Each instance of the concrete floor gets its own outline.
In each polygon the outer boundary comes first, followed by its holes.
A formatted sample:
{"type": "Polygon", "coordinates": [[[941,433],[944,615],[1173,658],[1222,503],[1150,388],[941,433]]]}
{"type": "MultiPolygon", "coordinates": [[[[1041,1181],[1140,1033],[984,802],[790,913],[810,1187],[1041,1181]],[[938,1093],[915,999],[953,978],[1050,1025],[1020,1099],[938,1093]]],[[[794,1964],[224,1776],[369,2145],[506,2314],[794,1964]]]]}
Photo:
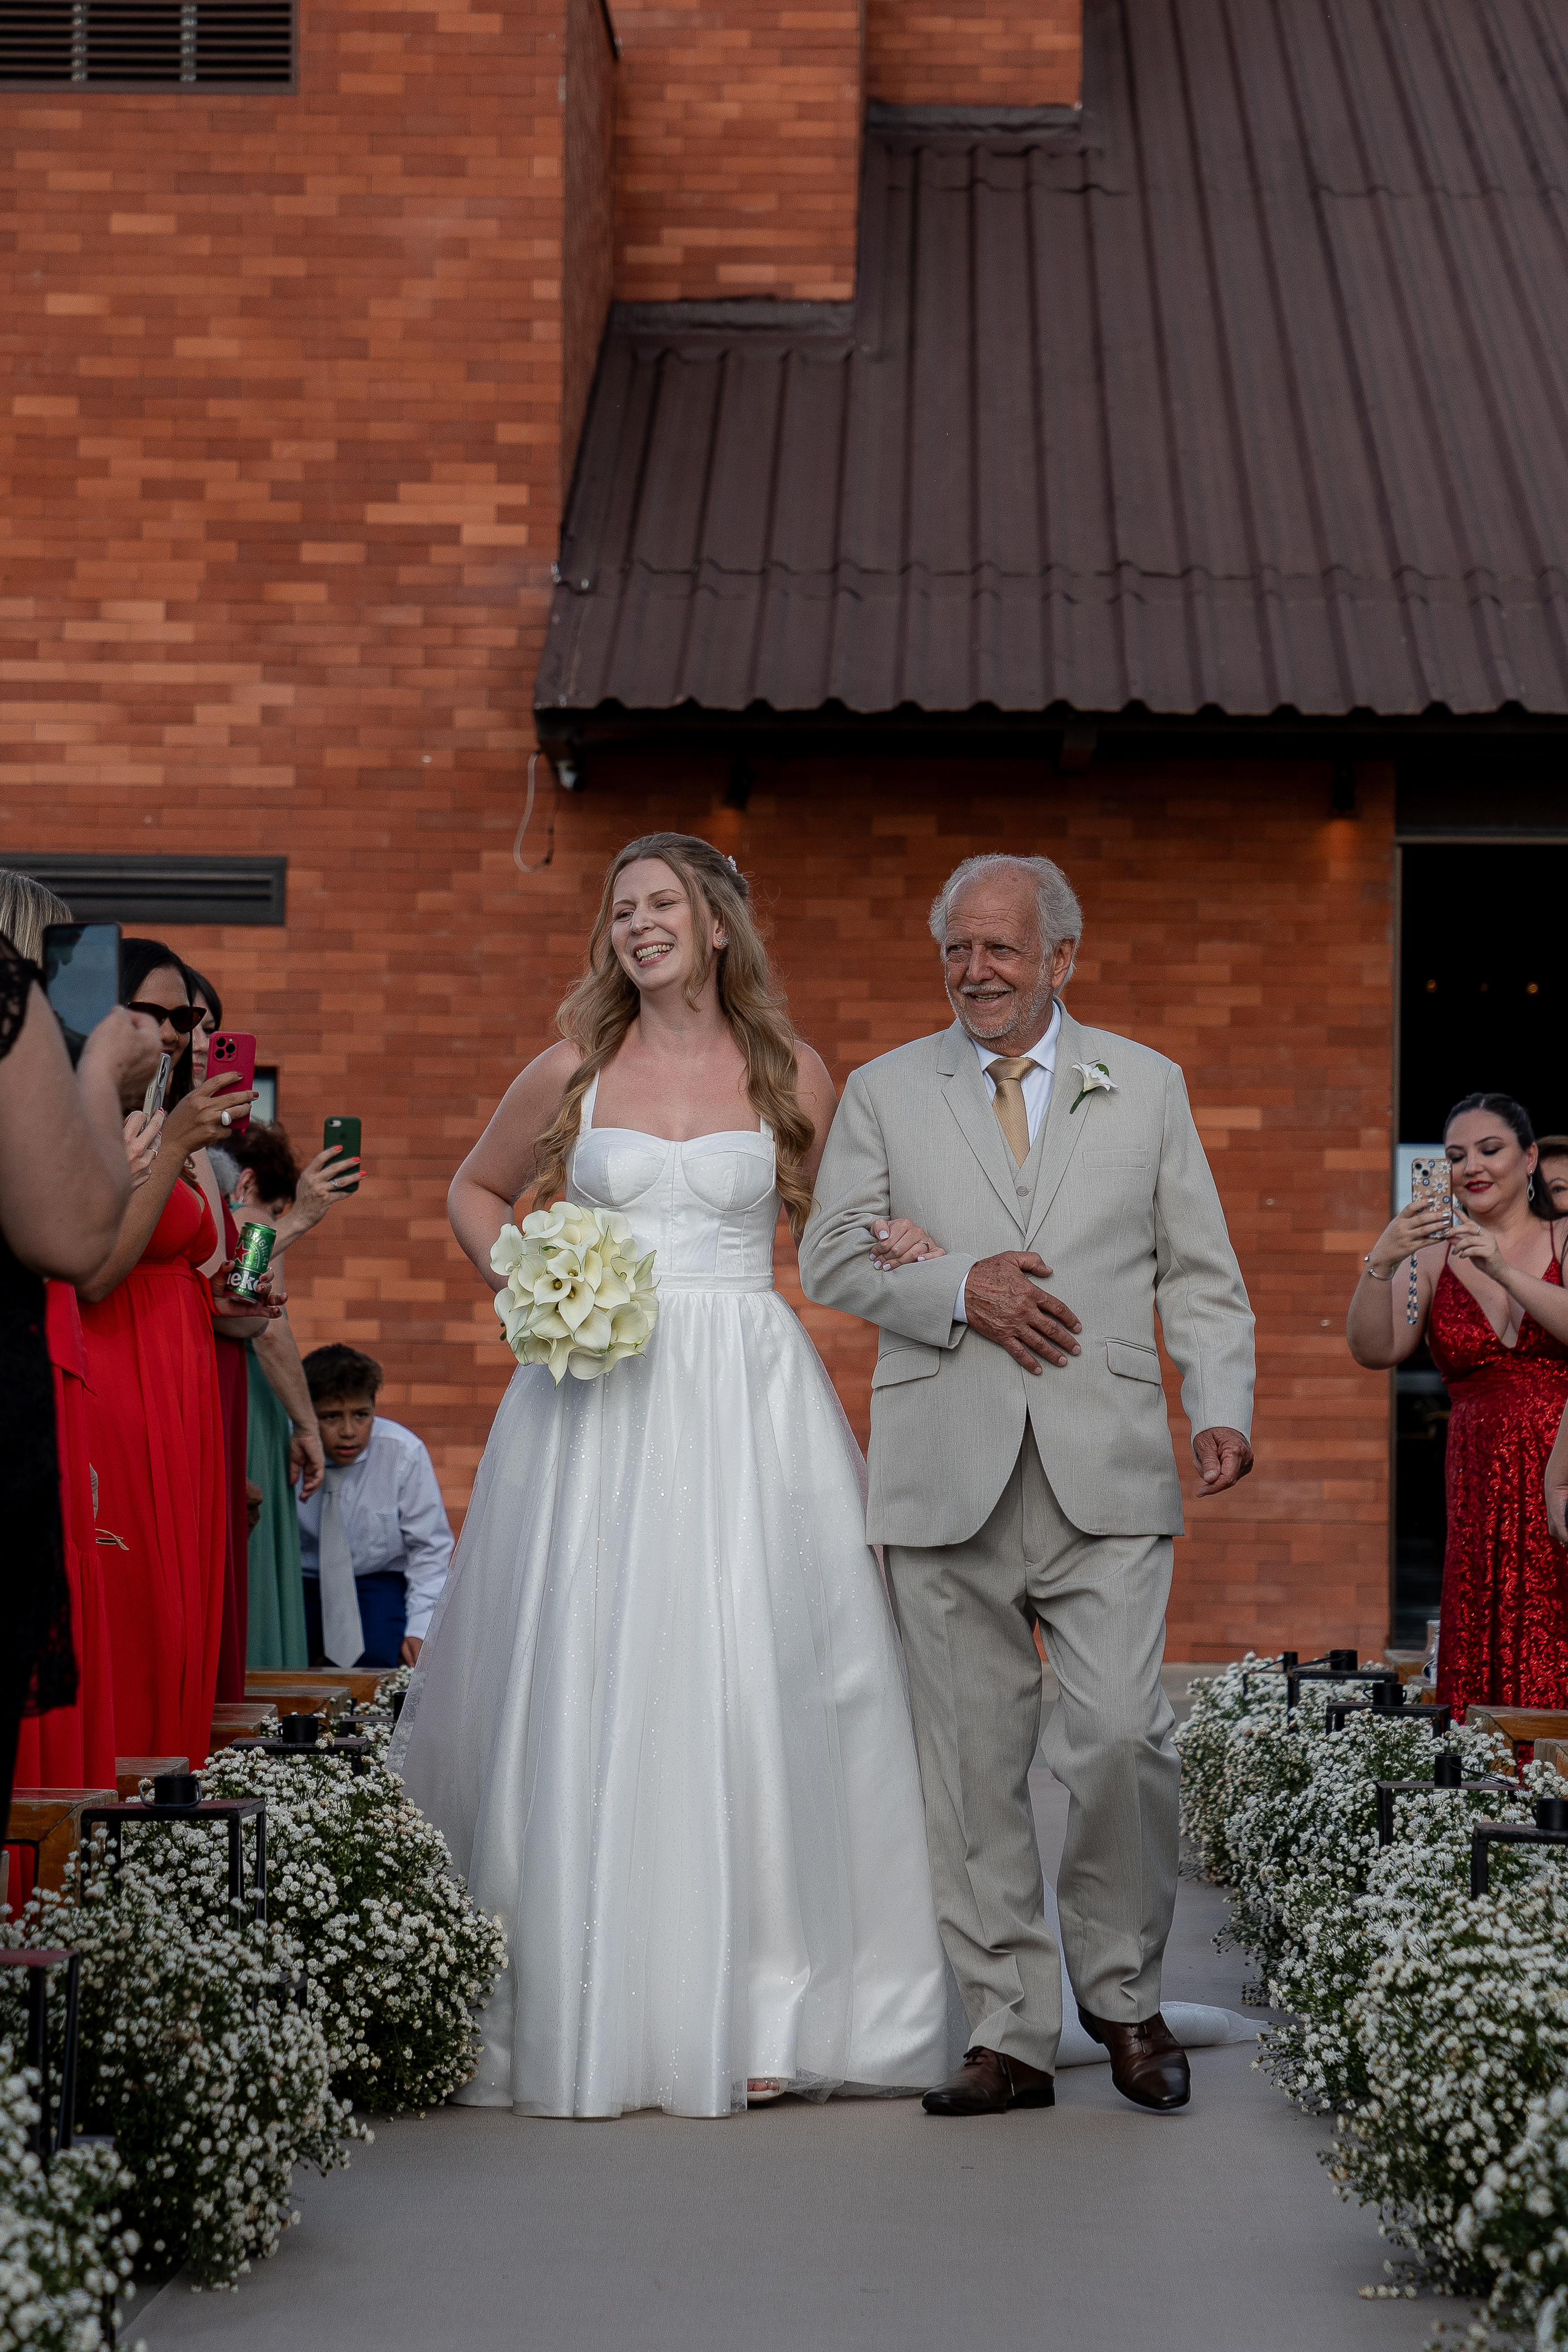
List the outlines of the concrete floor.
{"type": "MultiPolygon", "coordinates": [[[[1194,2053],[1193,2105],[1172,2118],[1148,2117],[1120,2100],[1102,2065],[1062,2072],[1057,2108],[964,2126],[927,2119],[915,2102],[785,2105],[718,2123],[643,2116],[605,2123],[557,2123],[448,2106],[425,2118],[383,2123],[347,2173],[296,2184],[304,2222],[235,2294],[193,2294],[179,2279],[129,2314],[124,2337],[156,2351],[274,2352],[292,2339],[346,2352],[501,2352],[537,2345],[559,2352],[1323,2352],[1323,2347],[1417,2352],[1439,2314],[1429,2300],[1368,2303],[1355,2290],[1383,2277],[1384,2248],[1370,2216],[1340,2205],[1315,2158],[1325,2136],[1253,2072],[1250,2044],[1194,2053]]],[[[1166,1979],[1166,1996],[1240,2007],[1244,1966],[1209,1943],[1223,1909],[1214,1890],[1183,1880],[1166,1979]]],[[[1060,1852],[1065,1793],[1042,1771],[1035,1793],[1048,1868],[1060,1852]]]]}

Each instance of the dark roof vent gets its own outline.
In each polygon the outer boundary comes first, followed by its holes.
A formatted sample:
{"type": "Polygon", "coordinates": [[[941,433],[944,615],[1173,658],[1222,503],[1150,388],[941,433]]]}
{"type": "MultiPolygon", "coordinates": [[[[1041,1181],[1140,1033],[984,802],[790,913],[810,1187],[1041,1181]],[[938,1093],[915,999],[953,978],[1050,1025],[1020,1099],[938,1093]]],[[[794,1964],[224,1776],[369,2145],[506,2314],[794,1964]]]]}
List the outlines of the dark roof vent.
{"type": "Polygon", "coordinates": [[[290,88],[295,79],[295,0],[0,0],[0,88],[203,89],[290,88]]]}
{"type": "Polygon", "coordinates": [[[47,885],[68,903],[76,920],[117,920],[128,926],[166,923],[240,926],[283,925],[286,920],[287,857],[125,856],[0,851],[0,862],[47,885]]]}

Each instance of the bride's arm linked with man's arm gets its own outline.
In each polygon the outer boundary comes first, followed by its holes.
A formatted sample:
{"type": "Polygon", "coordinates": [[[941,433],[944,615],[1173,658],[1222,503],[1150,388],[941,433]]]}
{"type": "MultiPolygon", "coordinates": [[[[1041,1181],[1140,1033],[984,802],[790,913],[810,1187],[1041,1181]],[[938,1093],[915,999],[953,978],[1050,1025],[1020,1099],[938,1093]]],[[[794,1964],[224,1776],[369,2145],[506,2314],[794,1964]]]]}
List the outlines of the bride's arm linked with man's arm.
{"type": "Polygon", "coordinates": [[[892,1213],[886,1149],[868,1091],[858,1071],[848,1080],[823,1152],[816,1186],[816,1205],[800,1244],[801,1277],[810,1296],[917,1343],[946,1349],[957,1346],[965,1327],[955,1322],[953,1311],[960,1287],[980,1258],[955,1250],[942,1234],[943,1255],[903,1264],[891,1275],[880,1269],[873,1255],[873,1227],[892,1213]]]}

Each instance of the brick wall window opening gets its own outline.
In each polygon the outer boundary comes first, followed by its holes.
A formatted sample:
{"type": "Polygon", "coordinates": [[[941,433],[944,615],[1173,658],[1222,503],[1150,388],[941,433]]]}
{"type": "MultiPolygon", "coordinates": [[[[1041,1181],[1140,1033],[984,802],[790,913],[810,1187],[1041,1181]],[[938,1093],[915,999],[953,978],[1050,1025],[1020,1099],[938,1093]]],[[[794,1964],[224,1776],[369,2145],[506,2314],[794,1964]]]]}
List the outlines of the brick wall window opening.
{"type": "Polygon", "coordinates": [[[290,89],[296,79],[296,0],[0,0],[0,89],[290,89]]]}
{"type": "Polygon", "coordinates": [[[134,932],[170,923],[281,928],[287,920],[287,857],[126,856],[19,851],[0,852],[0,862],[45,884],[66,901],[77,921],[115,920],[134,932]]]}

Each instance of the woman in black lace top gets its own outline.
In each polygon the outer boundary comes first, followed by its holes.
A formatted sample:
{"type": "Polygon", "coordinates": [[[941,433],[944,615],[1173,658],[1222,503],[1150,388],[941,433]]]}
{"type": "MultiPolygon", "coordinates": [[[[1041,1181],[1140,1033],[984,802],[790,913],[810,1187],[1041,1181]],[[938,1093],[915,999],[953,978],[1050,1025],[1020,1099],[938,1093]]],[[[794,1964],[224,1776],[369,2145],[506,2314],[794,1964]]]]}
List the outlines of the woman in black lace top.
{"type": "Polygon", "coordinates": [[[62,1555],[52,1377],[44,1332],[44,1274],[75,1282],[89,1278],[112,1248],[131,1185],[121,1136],[120,1087],[143,1080],[157,1066],[157,1032],[152,1022],[119,1008],[94,1032],[73,1075],[57,1024],[38,984],[38,971],[0,934],[0,1412],[6,1431],[0,1458],[0,1821],[8,1812],[16,1734],[23,1713],[69,1703],[77,1684],[62,1555]]]}

